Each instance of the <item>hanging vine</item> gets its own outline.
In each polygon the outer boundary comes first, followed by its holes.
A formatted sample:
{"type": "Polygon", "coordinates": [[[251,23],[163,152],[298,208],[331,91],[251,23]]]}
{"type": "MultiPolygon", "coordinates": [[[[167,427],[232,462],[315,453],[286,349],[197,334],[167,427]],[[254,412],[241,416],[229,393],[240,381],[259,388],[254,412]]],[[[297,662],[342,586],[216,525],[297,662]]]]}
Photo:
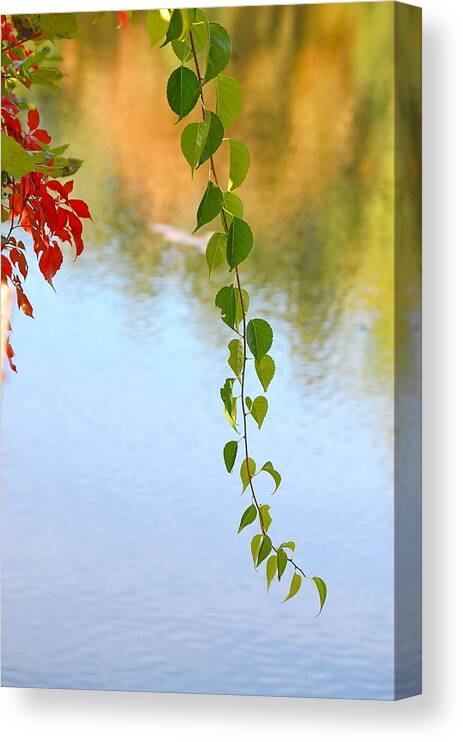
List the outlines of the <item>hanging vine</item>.
{"type": "Polygon", "coordinates": [[[249,429],[251,417],[260,429],[268,412],[268,400],[264,394],[252,398],[246,394],[247,371],[251,361],[260,384],[266,394],[275,372],[275,362],[269,354],[273,341],[273,330],[268,321],[261,318],[248,318],[250,299],[240,280],[240,267],[253,250],[253,232],[244,217],[244,206],[236,191],[246,178],[251,163],[247,145],[238,139],[225,137],[223,132],[237,119],[242,107],[242,91],[237,81],[224,73],[230,60],[232,46],[229,34],[221,24],[209,21],[205,11],[198,9],[151,10],[147,19],[152,44],[171,45],[181,64],[170,75],[167,85],[167,97],[170,108],[178,116],[177,123],[199,106],[201,113],[201,121],[187,124],[181,135],[181,148],[193,175],[201,166],[207,164],[209,171],[207,184],[198,208],[195,231],[219,218],[222,228],[210,237],[206,251],[206,259],[210,274],[225,263],[233,277],[233,282],[221,287],[215,298],[215,305],[220,311],[221,319],[236,336],[228,344],[229,355],[228,362],[233,375],[226,378],[220,392],[226,418],[238,437],[226,443],[223,450],[224,463],[229,474],[233,470],[241,443],[244,457],[240,466],[242,493],[249,493],[251,502],[242,514],[237,533],[257,522],[259,531],[251,538],[251,551],[253,563],[256,568],[265,563],[267,590],[276,576],[279,582],[288,568],[293,570],[288,592],[283,602],[298,594],[304,578],[312,580],[318,591],[321,612],[327,595],[326,585],[322,578],[315,576],[309,577],[294,559],[295,541],[287,541],[277,544],[269,534],[272,521],[270,506],[259,502],[254,485],[256,477],[265,473],[273,480],[273,495],[281,486],[281,475],[269,460],[258,468],[250,453],[249,429]],[[229,149],[229,166],[227,187],[223,188],[219,180],[214,156],[223,144],[229,149]],[[205,95],[205,85],[216,84],[215,111],[207,108],[205,95]],[[199,62],[202,55],[203,71],[199,62]]]}

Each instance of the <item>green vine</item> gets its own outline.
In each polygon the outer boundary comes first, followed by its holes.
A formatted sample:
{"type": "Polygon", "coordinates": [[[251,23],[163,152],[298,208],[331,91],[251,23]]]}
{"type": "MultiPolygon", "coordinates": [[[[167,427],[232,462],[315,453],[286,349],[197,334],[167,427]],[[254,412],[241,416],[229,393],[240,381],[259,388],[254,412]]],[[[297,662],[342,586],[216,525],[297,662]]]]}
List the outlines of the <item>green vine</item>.
{"type": "Polygon", "coordinates": [[[287,541],[276,545],[268,534],[272,521],[269,504],[259,504],[253,481],[260,473],[266,473],[273,479],[274,495],[281,485],[281,476],[269,460],[258,470],[250,454],[248,422],[252,416],[260,430],[268,410],[267,396],[260,395],[252,399],[246,395],[245,382],[249,362],[253,360],[256,374],[266,394],[275,372],[275,363],[269,354],[273,341],[273,330],[267,321],[260,318],[248,319],[249,295],[241,284],[239,266],[247,259],[253,247],[253,232],[245,220],[243,203],[235,192],[245,179],[251,163],[248,148],[241,140],[224,137],[224,130],[236,120],[242,108],[242,91],[237,81],[224,73],[231,56],[231,39],[225,28],[218,23],[210,22],[205,12],[199,9],[149,10],[148,23],[152,46],[163,40],[162,47],[170,43],[181,64],[170,76],[167,85],[167,97],[170,107],[180,121],[200,104],[202,121],[187,124],[181,135],[181,149],[193,173],[204,164],[209,163],[208,183],[198,208],[195,231],[217,218],[221,220],[222,230],[214,233],[208,242],[206,256],[210,277],[215,269],[226,263],[233,276],[233,283],[222,287],[216,295],[215,304],[221,311],[221,319],[237,336],[228,343],[229,356],[228,363],[234,375],[226,379],[220,391],[226,418],[239,437],[239,408],[241,412],[241,438],[226,443],[223,451],[225,466],[229,474],[233,469],[241,442],[244,447],[244,457],[240,469],[242,492],[250,492],[251,502],[241,517],[237,533],[258,520],[259,530],[250,541],[254,568],[266,563],[267,590],[276,576],[279,582],[289,565],[294,571],[284,603],[299,592],[304,578],[312,580],[318,591],[321,612],[328,591],[321,577],[309,577],[294,559],[295,541],[287,541]],[[220,184],[214,157],[224,142],[229,147],[229,177],[226,191],[220,184]],[[209,110],[206,105],[205,86],[213,80],[216,86],[215,111],[209,110]],[[239,384],[239,394],[234,394],[235,384],[239,384]],[[200,65],[200,54],[203,58],[203,74],[200,65]]]}

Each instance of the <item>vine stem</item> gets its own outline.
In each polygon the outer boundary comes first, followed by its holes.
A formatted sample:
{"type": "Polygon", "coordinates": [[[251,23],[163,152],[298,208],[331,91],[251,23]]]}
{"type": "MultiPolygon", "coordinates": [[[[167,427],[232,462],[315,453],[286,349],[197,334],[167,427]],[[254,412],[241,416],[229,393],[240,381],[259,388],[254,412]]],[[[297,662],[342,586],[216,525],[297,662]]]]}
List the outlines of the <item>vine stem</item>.
{"type": "MultiPolygon", "coordinates": [[[[245,450],[245,456],[247,473],[252,500],[259,517],[260,528],[263,536],[267,534],[265,527],[261,510],[254,488],[249,465],[249,438],[247,428],[247,415],[245,405],[245,376],[247,359],[246,314],[244,300],[238,267],[235,267],[235,276],[241,308],[243,327],[243,366],[241,374],[240,383],[241,389],[240,396],[243,420],[243,438],[245,450]]],[[[200,96],[203,121],[205,120],[206,105],[203,92],[202,81],[198,58],[194,42],[193,34],[190,29],[189,34],[190,42],[196,73],[200,86],[200,96]]],[[[220,187],[213,156],[211,155],[209,159],[211,172],[216,185],[220,187]]],[[[228,226],[224,209],[222,206],[221,211],[221,218],[225,233],[228,233],[228,226]]],[[[288,562],[305,577],[305,573],[292,559],[288,557],[288,562]]],[[[272,550],[277,553],[277,548],[272,544],[272,550]]]]}

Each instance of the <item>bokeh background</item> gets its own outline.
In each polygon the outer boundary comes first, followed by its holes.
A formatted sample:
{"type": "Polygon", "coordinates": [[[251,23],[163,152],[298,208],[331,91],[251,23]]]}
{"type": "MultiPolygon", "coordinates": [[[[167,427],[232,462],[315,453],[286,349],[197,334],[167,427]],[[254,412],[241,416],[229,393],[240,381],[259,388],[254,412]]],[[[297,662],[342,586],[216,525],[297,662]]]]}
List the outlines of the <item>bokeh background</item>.
{"type": "MultiPolygon", "coordinates": [[[[253,315],[267,317],[274,327],[277,374],[269,392],[270,410],[261,433],[251,428],[251,447],[256,461],[271,459],[283,476],[282,488],[271,502],[275,538],[295,538],[299,562],[328,582],[329,595],[324,612],[316,619],[317,597],[309,582],[294,600],[280,606],[278,588],[266,593],[264,575],[253,572],[249,548],[250,533],[235,534],[244,503],[236,476],[226,475],[220,451],[229,434],[217,392],[227,372],[227,332],[212,305],[216,291],[226,279],[225,273],[208,282],[202,243],[189,241],[207,172],[192,179],[179,147],[180,130],[165,100],[166,79],[178,62],[170,50],[150,49],[143,13],[129,30],[116,30],[117,15],[81,14],[81,39],[60,44],[63,90],[57,94],[44,92],[38,102],[46,125],[57,143],[71,142],[70,154],[86,160],[76,179],[75,194],[89,202],[94,222],[86,228],[86,250],[75,264],[70,256],[56,280],[56,295],[32,274],[27,292],[36,310],[34,322],[16,314],[14,342],[19,374],[6,383],[3,401],[3,638],[2,681],[4,685],[225,693],[391,698],[394,693],[394,350],[408,347],[419,326],[419,252],[407,251],[409,281],[398,325],[394,312],[394,46],[392,3],[230,8],[210,12],[228,28],[234,42],[231,71],[245,90],[244,112],[230,133],[247,141],[253,159],[250,174],[240,190],[255,237],[255,249],[242,271],[253,315]]],[[[411,139],[403,176],[415,184],[419,157],[411,139]]],[[[412,224],[417,217],[416,201],[401,203],[402,216],[412,224]]],[[[398,370],[407,386],[414,370],[404,362],[398,370]]],[[[410,96],[419,95],[418,81],[411,81],[410,96]]]]}

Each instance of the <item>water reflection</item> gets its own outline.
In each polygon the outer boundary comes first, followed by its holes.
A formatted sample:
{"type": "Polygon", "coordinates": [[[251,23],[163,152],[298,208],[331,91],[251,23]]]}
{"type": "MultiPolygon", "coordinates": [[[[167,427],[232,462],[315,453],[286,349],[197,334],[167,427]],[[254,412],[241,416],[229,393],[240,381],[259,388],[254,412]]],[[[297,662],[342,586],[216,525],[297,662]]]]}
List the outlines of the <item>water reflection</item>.
{"type": "MultiPolygon", "coordinates": [[[[393,158],[393,119],[391,33],[382,8],[374,5],[354,4],[347,6],[297,6],[215,10],[216,15],[229,25],[234,41],[232,73],[240,80],[246,93],[244,113],[231,132],[249,143],[253,166],[242,191],[256,238],[256,249],[246,267],[246,277],[273,313],[278,311],[294,332],[294,351],[313,359],[323,354],[324,345],[339,322],[348,315],[366,314],[370,341],[361,373],[386,381],[391,371],[393,343],[393,158]]],[[[60,138],[72,142],[76,152],[85,153],[86,163],[79,176],[79,190],[92,205],[95,218],[90,235],[93,259],[109,260],[102,247],[110,241],[119,258],[110,257],[110,271],[120,270],[127,291],[151,295],[164,241],[153,236],[152,224],[164,223],[190,230],[196,205],[202,193],[206,171],[189,182],[188,169],[179,150],[178,131],[164,97],[166,79],[176,59],[168,51],[148,50],[143,16],[129,32],[114,32],[114,17],[108,16],[96,24],[82,15],[82,40],[64,45],[65,96],[47,98],[47,114],[60,138]]],[[[203,262],[186,250],[186,277],[199,301],[209,306],[212,292],[204,278],[203,262]]],[[[417,205],[408,205],[412,216],[417,205]]],[[[413,274],[418,279],[418,262],[413,274]]]]}

